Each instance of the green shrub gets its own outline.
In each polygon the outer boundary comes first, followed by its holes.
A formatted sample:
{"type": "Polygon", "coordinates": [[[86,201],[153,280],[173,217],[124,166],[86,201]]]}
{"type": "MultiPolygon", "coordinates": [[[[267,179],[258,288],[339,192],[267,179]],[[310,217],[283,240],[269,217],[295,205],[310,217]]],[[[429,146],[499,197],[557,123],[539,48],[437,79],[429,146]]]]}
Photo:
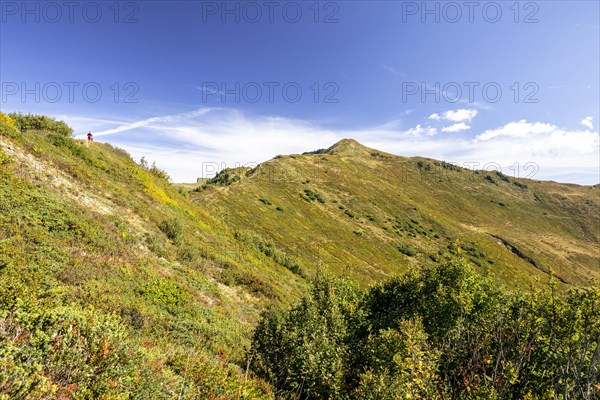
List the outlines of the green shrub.
{"type": "Polygon", "coordinates": [[[528,186],[525,184],[518,181],[513,181],[513,184],[519,188],[523,190],[527,190],[528,186]]]}
{"type": "Polygon", "coordinates": [[[189,196],[189,191],[185,188],[180,186],[180,187],[177,188],[178,193],[183,197],[186,198],[190,197],[189,196]]]}
{"type": "Polygon", "coordinates": [[[158,279],[147,284],[142,291],[144,295],[153,301],[160,304],[180,306],[188,302],[190,298],[189,292],[181,286],[167,279],[158,279]]]}
{"type": "Polygon", "coordinates": [[[180,222],[177,218],[173,218],[169,219],[165,219],[158,224],[159,229],[174,243],[177,244],[181,242],[183,235],[183,228],[180,222]]]}
{"type": "Polygon", "coordinates": [[[200,250],[196,247],[188,245],[183,245],[179,250],[177,256],[179,260],[186,263],[191,264],[197,263],[201,258],[201,254],[200,250]]]}
{"type": "Polygon", "coordinates": [[[216,174],[216,176],[210,179],[206,183],[206,185],[223,186],[228,186],[241,180],[243,176],[248,176],[253,172],[251,168],[245,167],[240,167],[236,168],[227,168],[223,170],[216,174]]]}
{"type": "Polygon", "coordinates": [[[509,177],[504,174],[503,173],[499,171],[495,171],[496,174],[498,178],[499,178],[503,181],[507,182],[511,182],[510,181],[509,177]]]}
{"type": "Polygon", "coordinates": [[[304,200],[309,201],[317,201],[323,204],[325,203],[325,200],[320,194],[309,189],[304,189],[304,193],[300,195],[304,200]]]}
{"type": "Polygon", "coordinates": [[[167,172],[157,167],[156,162],[153,162],[152,166],[149,168],[149,172],[160,179],[169,182],[171,178],[167,172]]]}
{"type": "Polygon", "coordinates": [[[53,132],[65,137],[70,137],[74,131],[66,123],[47,116],[39,115],[17,113],[13,113],[8,115],[14,120],[16,125],[21,132],[24,132],[32,130],[53,132]]]}
{"type": "Polygon", "coordinates": [[[226,285],[231,287],[242,284],[245,282],[243,274],[238,270],[234,268],[228,268],[224,268],[220,270],[218,277],[219,281],[226,285]]]}
{"type": "Polygon", "coordinates": [[[428,399],[441,398],[440,394],[438,368],[438,359],[439,353],[427,341],[427,336],[419,319],[400,321],[398,329],[387,328],[367,338],[365,347],[363,351],[364,357],[363,361],[366,365],[365,372],[360,374],[358,386],[354,393],[353,399],[428,399]]]}
{"type": "Polygon", "coordinates": [[[399,244],[397,247],[397,248],[401,253],[406,255],[410,257],[414,257],[417,253],[417,251],[411,246],[407,244],[399,244]]]}
{"type": "Polygon", "coordinates": [[[252,367],[258,375],[272,384],[284,397],[326,399],[391,399],[408,398],[495,399],[572,398],[595,399],[600,371],[600,288],[596,285],[588,290],[573,290],[563,295],[557,294],[554,280],[546,290],[524,293],[507,290],[494,281],[476,274],[465,260],[454,261],[414,269],[401,276],[376,285],[363,294],[336,280],[316,280],[310,295],[287,312],[271,312],[264,315],[256,328],[251,349],[252,367]]]}
{"type": "Polygon", "coordinates": [[[347,374],[349,349],[346,342],[348,335],[347,325],[354,311],[350,306],[356,302],[357,291],[346,282],[319,278],[315,282],[310,296],[304,299],[288,313],[268,312],[264,314],[255,331],[252,347],[252,367],[257,374],[270,382],[286,397],[301,395],[300,398],[321,399],[348,399],[345,389],[345,378],[347,374]]]}
{"type": "Polygon", "coordinates": [[[484,179],[489,182],[495,184],[496,184],[496,182],[494,178],[490,175],[486,175],[484,179]]]}
{"type": "Polygon", "coordinates": [[[82,146],[78,142],[74,140],[69,137],[59,134],[48,134],[48,141],[54,146],[68,150],[73,156],[80,158],[84,158],[84,151],[82,146]]]}
{"type": "Polygon", "coordinates": [[[268,257],[274,260],[278,264],[283,266],[295,274],[302,277],[306,277],[303,267],[295,257],[276,247],[273,241],[267,240],[259,235],[251,232],[238,232],[234,235],[237,239],[251,245],[268,257]]]}
{"type": "Polygon", "coordinates": [[[456,171],[460,172],[461,170],[462,169],[458,166],[454,164],[443,161],[441,163],[442,168],[446,169],[447,170],[456,171]]]}
{"type": "Polygon", "coordinates": [[[167,253],[161,242],[161,241],[158,237],[158,235],[154,235],[146,232],[145,237],[145,243],[149,250],[159,257],[165,257],[167,253]]]}
{"type": "Polygon", "coordinates": [[[0,316],[2,323],[0,330],[0,399],[32,398],[62,398],[85,399],[108,398],[161,398],[167,395],[162,387],[161,376],[152,373],[146,366],[146,361],[130,339],[126,329],[114,315],[99,314],[95,309],[80,309],[69,307],[45,310],[26,301],[9,309],[1,309],[0,316]]]}

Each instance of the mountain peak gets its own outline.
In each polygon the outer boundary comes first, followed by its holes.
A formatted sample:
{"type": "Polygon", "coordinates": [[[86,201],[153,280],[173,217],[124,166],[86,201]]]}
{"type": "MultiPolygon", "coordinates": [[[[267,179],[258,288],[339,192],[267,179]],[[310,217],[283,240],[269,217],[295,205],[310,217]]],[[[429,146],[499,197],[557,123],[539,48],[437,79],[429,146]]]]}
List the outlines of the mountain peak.
{"type": "Polygon", "coordinates": [[[339,141],[332,146],[328,150],[327,148],[327,153],[331,154],[348,155],[354,155],[367,152],[367,151],[371,150],[357,141],[353,139],[346,138],[339,141]]]}

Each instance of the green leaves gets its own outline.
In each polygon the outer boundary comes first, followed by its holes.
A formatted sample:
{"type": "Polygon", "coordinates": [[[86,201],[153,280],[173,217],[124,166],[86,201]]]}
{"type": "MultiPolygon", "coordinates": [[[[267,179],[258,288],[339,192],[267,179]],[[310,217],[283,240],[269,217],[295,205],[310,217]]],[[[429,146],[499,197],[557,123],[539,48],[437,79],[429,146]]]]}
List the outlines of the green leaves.
{"type": "Polygon", "coordinates": [[[183,228],[180,221],[176,218],[169,218],[171,219],[166,219],[162,221],[158,224],[159,229],[175,244],[179,244],[182,240],[183,236],[183,228]]]}
{"type": "Polygon", "coordinates": [[[597,285],[588,290],[576,290],[560,295],[555,292],[555,284],[551,282],[546,290],[527,293],[509,291],[488,278],[477,275],[464,260],[414,270],[373,287],[364,295],[345,280],[320,278],[313,283],[311,294],[288,312],[274,312],[264,315],[255,332],[252,348],[253,368],[257,374],[273,384],[285,396],[313,399],[358,399],[441,398],[464,399],[537,398],[573,398],[591,399],[600,376],[600,290],[597,285]]]}
{"type": "Polygon", "coordinates": [[[65,137],[69,137],[72,135],[73,131],[66,123],[47,116],[39,115],[16,113],[12,113],[8,115],[15,123],[19,130],[24,131],[36,130],[37,131],[48,131],[56,133],[65,137]]]}
{"type": "Polygon", "coordinates": [[[271,312],[264,314],[255,332],[252,347],[252,367],[259,375],[272,383],[287,396],[291,396],[295,393],[301,393],[308,398],[317,399],[348,399],[345,387],[345,379],[348,373],[349,343],[349,324],[356,310],[354,306],[358,298],[356,289],[345,280],[333,280],[319,277],[314,283],[310,296],[304,299],[286,314],[271,312]]]}
{"type": "Polygon", "coordinates": [[[159,304],[179,306],[185,304],[190,300],[191,296],[188,291],[184,289],[181,285],[176,284],[176,283],[166,279],[158,279],[148,283],[143,291],[144,295],[153,301],[159,304]]]}
{"type": "Polygon", "coordinates": [[[149,382],[149,373],[144,366],[143,357],[130,342],[126,329],[113,314],[99,315],[91,308],[62,307],[50,310],[43,310],[28,302],[20,302],[16,306],[0,311],[0,398],[42,398],[49,397],[86,399],[101,398],[133,397],[144,395],[160,397],[160,384],[149,382]]]}

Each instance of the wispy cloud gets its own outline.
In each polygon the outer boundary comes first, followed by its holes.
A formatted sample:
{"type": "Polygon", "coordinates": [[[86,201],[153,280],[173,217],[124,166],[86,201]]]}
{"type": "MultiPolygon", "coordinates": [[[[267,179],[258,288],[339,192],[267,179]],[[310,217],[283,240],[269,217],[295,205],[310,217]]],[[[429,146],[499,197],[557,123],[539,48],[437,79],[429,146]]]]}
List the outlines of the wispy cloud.
{"type": "Polygon", "coordinates": [[[384,64],[383,66],[382,66],[384,70],[394,75],[404,77],[408,77],[408,75],[399,70],[395,67],[384,64]]]}
{"type": "Polygon", "coordinates": [[[212,111],[219,110],[218,108],[210,108],[206,107],[191,112],[150,118],[138,121],[123,124],[114,128],[94,133],[95,136],[102,136],[125,132],[140,128],[149,127],[156,127],[157,125],[168,124],[188,120],[205,115],[212,111]]]}
{"type": "Polygon", "coordinates": [[[54,116],[59,120],[68,121],[69,124],[74,130],[76,137],[80,138],[84,138],[86,133],[89,131],[95,132],[108,126],[116,126],[126,124],[128,121],[100,118],[95,118],[73,115],[59,115],[54,116]]]}
{"type": "MultiPolygon", "coordinates": [[[[351,137],[370,147],[405,156],[423,156],[463,164],[476,162],[481,168],[487,164],[501,165],[505,173],[511,173],[510,167],[517,163],[522,166],[529,162],[539,165],[538,179],[568,180],[577,183],[598,183],[599,133],[590,131],[569,131],[545,122],[514,121],[467,138],[462,135],[439,135],[436,127],[421,124],[405,129],[401,120],[395,120],[372,128],[352,130],[330,130],[309,121],[273,116],[259,116],[225,108],[201,108],[185,113],[155,117],[122,123],[96,133],[102,139],[124,148],[136,159],[144,156],[169,172],[175,181],[192,181],[201,176],[209,176],[224,168],[239,165],[255,165],[279,154],[297,153],[328,147],[344,137],[351,137]]],[[[449,120],[473,118],[475,114],[458,110],[443,116],[449,120]]],[[[458,132],[470,126],[463,122],[458,122],[448,127],[442,128],[442,132],[458,132]]]]}

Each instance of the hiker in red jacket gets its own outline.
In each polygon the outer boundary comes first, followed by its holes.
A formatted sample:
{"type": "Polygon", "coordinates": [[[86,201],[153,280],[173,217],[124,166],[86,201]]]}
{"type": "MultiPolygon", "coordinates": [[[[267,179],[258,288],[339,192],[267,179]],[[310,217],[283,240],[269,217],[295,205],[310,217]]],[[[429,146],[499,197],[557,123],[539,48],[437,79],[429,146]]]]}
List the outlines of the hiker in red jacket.
{"type": "Polygon", "coordinates": [[[93,141],[93,134],[90,132],[92,131],[88,132],[87,137],[88,141],[93,141]]]}

